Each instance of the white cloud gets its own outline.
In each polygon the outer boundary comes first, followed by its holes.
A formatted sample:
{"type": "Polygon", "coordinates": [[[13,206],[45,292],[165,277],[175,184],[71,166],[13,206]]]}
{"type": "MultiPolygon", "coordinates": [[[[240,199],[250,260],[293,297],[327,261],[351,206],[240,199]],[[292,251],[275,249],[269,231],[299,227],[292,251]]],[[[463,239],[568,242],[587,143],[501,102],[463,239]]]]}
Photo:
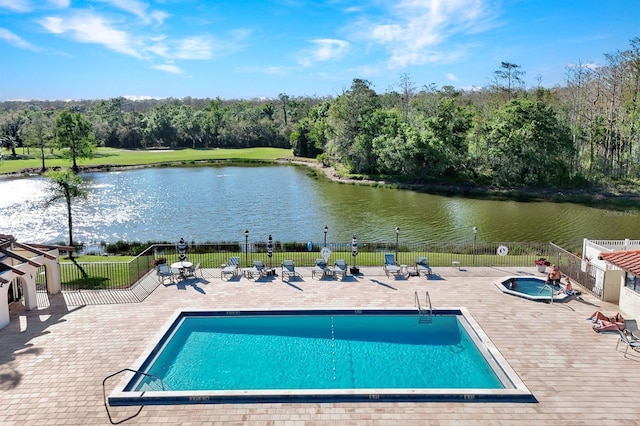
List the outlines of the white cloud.
{"type": "Polygon", "coordinates": [[[40,0],[0,0],[0,9],[6,9],[11,11],[20,13],[33,11],[35,9],[64,9],[70,7],[70,0],[48,0],[44,1],[40,0]]]}
{"type": "Polygon", "coordinates": [[[68,34],[75,40],[84,43],[90,43],[103,45],[108,48],[117,52],[140,58],[143,56],[140,52],[140,47],[132,38],[129,34],[123,31],[113,28],[107,20],[100,16],[90,12],[78,12],[63,18],[58,16],[52,17],[47,17],[39,21],[44,28],[54,34],[68,34]]]}
{"type": "Polygon", "coordinates": [[[588,69],[594,71],[600,68],[602,66],[596,63],[571,63],[566,66],[571,69],[576,69],[583,68],[588,69]]]}
{"type": "Polygon", "coordinates": [[[197,36],[195,37],[187,38],[182,40],[177,43],[175,55],[174,55],[176,59],[198,60],[211,58],[213,46],[210,37],[197,36]]]}
{"type": "Polygon", "coordinates": [[[161,24],[170,15],[162,11],[157,11],[155,10],[148,12],[149,4],[136,0],[97,0],[102,2],[107,3],[114,7],[132,14],[139,17],[146,23],[149,23],[154,20],[157,24],[161,24]]]}
{"type": "Polygon", "coordinates": [[[51,7],[59,9],[65,9],[69,7],[71,3],[70,0],[47,0],[47,2],[51,7]]]}
{"type": "Polygon", "coordinates": [[[182,74],[184,71],[175,65],[173,64],[161,64],[157,65],[152,65],[151,67],[158,70],[166,72],[172,74],[182,74]]]}
{"type": "Polygon", "coordinates": [[[375,23],[363,22],[358,22],[358,27],[366,30],[357,30],[363,37],[385,47],[390,53],[388,68],[400,68],[414,64],[420,65],[424,63],[450,61],[460,57],[464,52],[450,46],[444,51],[443,44],[454,36],[483,31],[492,25],[491,7],[483,0],[400,0],[390,11],[388,21],[375,23]]]}
{"type": "Polygon", "coordinates": [[[144,95],[124,95],[123,97],[126,99],[134,101],[158,99],[162,99],[160,97],[156,97],[144,95]]]}
{"type": "Polygon", "coordinates": [[[298,54],[298,62],[306,67],[310,66],[315,62],[327,61],[340,59],[349,51],[350,45],[346,40],[328,39],[318,39],[310,40],[310,43],[314,46],[310,49],[304,50],[298,54]]]}
{"type": "Polygon", "coordinates": [[[28,0],[0,0],[0,9],[6,9],[15,12],[27,12],[32,10],[32,6],[28,0]]]}
{"type": "Polygon", "coordinates": [[[8,30],[0,27],[0,40],[3,40],[10,44],[20,48],[32,50],[36,51],[40,49],[30,43],[19,36],[8,30]]]}
{"type": "Polygon", "coordinates": [[[448,80],[456,82],[459,81],[458,77],[455,75],[451,73],[448,73],[446,76],[446,77],[448,80]]]}

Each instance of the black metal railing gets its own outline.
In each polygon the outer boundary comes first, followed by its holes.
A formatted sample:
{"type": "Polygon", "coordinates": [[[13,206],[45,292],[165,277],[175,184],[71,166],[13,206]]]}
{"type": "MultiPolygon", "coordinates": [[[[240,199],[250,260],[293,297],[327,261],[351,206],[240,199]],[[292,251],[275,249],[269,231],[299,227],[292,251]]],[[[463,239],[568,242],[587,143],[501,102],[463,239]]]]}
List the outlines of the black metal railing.
{"type": "MultiPolygon", "coordinates": [[[[428,242],[421,243],[369,242],[358,243],[358,253],[356,257],[352,256],[351,241],[327,243],[326,246],[331,252],[330,262],[336,259],[343,259],[351,266],[378,266],[382,267],[385,253],[394,253],[398,264],[414,265],[418,257],[427,257],[431,267],[453,266],[469,267],[484,266],[509,267],[532,266],[537,258],[544,257],[561,265],[570,259],[569,253],[549,242],[490,242],[470,243],[428,242]]],[[[79,264],[89,278],[87,279],[73,263],[61,262],[62,290],[90,289],[125,289],[130,287],[153,269],[154,260],[162,258],[169,264],[178,261],[178,252],[175,245],[153,245],[129,262],[84,262],[79,264]]],[[[260,260],[269,267],[279,267],[284,259],[293,260],[298,267],[310,267],[315,264],[315,260],[322,257],[320,252],[324,245],[290,242],[274,242],[271,258],[268,254],[266,241],[248,243],[228,242],[208,244],[190,244],[187,248],[186,254],[191,262],[200,264],[200,268],[219,268],[228,262],[231,257],[239,257],[241,267],[251,266],[254,260],[260,260]]]]}

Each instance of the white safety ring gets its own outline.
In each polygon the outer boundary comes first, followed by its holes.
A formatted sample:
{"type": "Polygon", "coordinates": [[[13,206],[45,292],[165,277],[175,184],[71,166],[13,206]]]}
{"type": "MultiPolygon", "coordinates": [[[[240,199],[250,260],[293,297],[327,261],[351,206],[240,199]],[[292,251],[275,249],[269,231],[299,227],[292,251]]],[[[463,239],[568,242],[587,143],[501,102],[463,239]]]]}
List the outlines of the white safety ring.
{"type": "Polygon", "coordinates": [[[501,256],[503,256],[507,255],[509,250],[508,249],[506,246],[502,245],[497,248],[497,254],[501,256]]]}

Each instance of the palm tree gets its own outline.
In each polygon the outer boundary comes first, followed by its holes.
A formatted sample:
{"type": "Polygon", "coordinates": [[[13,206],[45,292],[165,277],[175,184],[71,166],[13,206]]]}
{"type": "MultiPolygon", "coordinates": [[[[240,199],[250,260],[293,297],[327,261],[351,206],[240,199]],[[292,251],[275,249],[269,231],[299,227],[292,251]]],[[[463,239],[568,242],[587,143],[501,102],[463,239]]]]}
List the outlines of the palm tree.
{"type": "MultiPolygon", "coordinates": [[[[64,199],[66,203],[67,209],[68,228],[69,236],[69,245],[73,247],[73,235],[72,212],[71,208],[73,199],[78,198],[85,198],[87,194],[84,180],[69,168],[58,171],[51,171],[46,174],[50,181],[50,185],[49,190],[52,196],[45,201],[45,208],[54,203],[64,199]]],[[[84,278],[88,278],[88,276],[82,267],[77,263],[73,257],[73,252],[68,256],[78,268],[84,278]]]]}

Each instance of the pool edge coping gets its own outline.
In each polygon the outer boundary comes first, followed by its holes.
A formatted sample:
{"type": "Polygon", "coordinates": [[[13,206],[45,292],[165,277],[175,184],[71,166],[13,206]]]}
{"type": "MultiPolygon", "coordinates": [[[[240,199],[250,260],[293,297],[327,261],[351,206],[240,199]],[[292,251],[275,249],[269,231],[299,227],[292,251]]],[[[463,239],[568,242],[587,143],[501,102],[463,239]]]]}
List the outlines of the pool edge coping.
{"type": "Polygon", "coordinates": [[[107,398],[110,406],[126,406],[196,404],[307,402],[494,402],[507,402],[538,403],[535,397],[471,314],[466,307],[442,307],[433,310],[437,312],[452,313],[462,316],[471,329],[465,326],[469,335],[505,388],[501,389],[445,389],[441,388],[427,389],[400,388],[368,389],[240,390],[211,391],[129,391],[125,390],[136,375],[134,371],[142,371],[145,365],[163,345],[163,341],[173,333],[178,321],[187,316],[214,312],[227,315],[258,314],[301,312],[308,313],[332,311],[338,313],[360,314],[364,311],[375,313],[417,313],[415,307],[335,307],[337,308],[267,309],[229,309],[179,308],[169,317],[166,323],[152,338],[144,350],[107,398]],[[510,388],[506,387],[505,379],[510,383],[510,388]]]}

